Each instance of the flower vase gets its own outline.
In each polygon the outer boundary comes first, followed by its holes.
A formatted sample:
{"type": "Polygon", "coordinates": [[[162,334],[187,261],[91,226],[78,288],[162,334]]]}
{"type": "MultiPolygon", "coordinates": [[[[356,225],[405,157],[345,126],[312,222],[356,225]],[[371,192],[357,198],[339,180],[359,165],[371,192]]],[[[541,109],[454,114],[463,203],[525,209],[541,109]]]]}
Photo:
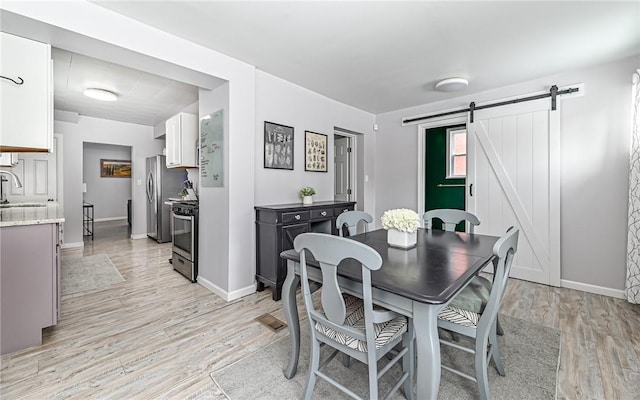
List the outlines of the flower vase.
{"type": "Polygon", "coordinates": [[[395,229],[388,229],[387,234],[387,241],[390,246],[398,248],[407,249],[411,248],[415,246],[417,242],[417,232],[412,232],[412,233],[400,231],[395,229]]]}
{"type": "Polygon", "coordinates": [[[303,196],[303,204],[310,205],[308,204],[313,204],[313,197],[311,196],[303,196]]]}

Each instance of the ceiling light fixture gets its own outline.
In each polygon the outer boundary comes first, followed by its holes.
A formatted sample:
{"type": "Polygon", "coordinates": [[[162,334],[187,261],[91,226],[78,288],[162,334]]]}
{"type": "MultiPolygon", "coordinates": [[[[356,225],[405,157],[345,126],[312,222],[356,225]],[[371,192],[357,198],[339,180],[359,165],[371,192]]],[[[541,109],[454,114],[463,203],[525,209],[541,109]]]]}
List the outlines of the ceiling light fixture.
{"type": "Polygon", "coordinates": [[[97,100],[106,101],[116,101],[118,96],[115,93],[105,89],[93,88],[88,88],[83,91],[83,94],[86,96],[97,100]]]}
{"type": "Polygon", "coordinates": [[[464,78],[455,77],[453,78],[448,78],[440,81],[435,85],[435,89],[442,92],[451,92],[465,90],[468,86],[468,80],[464,78]]]}

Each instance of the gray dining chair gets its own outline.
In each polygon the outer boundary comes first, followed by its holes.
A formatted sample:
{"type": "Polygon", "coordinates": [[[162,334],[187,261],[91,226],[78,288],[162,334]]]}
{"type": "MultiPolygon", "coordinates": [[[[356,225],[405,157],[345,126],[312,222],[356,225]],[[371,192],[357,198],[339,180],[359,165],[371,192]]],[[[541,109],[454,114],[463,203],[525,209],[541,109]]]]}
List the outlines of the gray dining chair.
{"type": "Polygon", "coordinates": [[[339,215],[336,219],[336,226],[339,232],[339,236],[343,236],[343,228],[346,224],[349,236],[357,235],[357,228],[360,221],[364,221],[364,231],[367,232],[368,230],[368,224],[373,222],[373,217],[369,214],[365,212],[361,211],[345,211],[339,215]]]}
{"type": "Polygon", "coordinates": [[[513,259],[517,249],[519,230],[512,228],[495,243],[493,250],[494,257],[495,277],[487,305],[481,313],[474,312],[451,305],[446,306],[438,315],[438,327],[450,332],[475,339],[475,347],[471,349],[456,342],[446,340],[441,337],[440,343],[449,346],[475,354],[475,377],[467,374],[449,366],[442,364],[442,368],[458,375],[476,382],[479,390],[480,399],[485,400],[490,398],[487,369],[489,363],[493,358],[497,371],[501,376],[505,376],[505,368],[500,356],[496,333],[497,317],[504,295],[513,259]]]}
{"type": "MultiPolygon", "coordinates": [[[[492,281],[480,275],[474,277],[470,283],[457,295],[451,303],[455,306],[479,313],[486,307],[491,289],[492,285],[492,281]]],[[[468,233],[474,233],[474,227],[480,225],[480,221],[478,217],[472,213],[463,210],[453,209],[435,209],[426,212],[423,217],[426,228],[431,229],[434,219],[440,220],[444,231],[454,231],[457,224],[464,221],[468,221],[468,233]]],[[[499,335],[503,335],[503,330],[498,319],[497,326],[497,331],[499,335]]]]}
{"type": "Polygon", "coordinates": [[[356,359],[368,366],[369,399],[378,399],[378,379],[383,375],[397,362],[401,360],[403,373],[397,382],[384,398],[388,398],[402,386],[406,399],[412,399],[413,395],[412,385],[414,368],[414,334],[412,322],[406,317],[372,304],[371,271],[379,270],[382,265],[382,259],[379,253],[371,247],[350,239],[319,233],[304,233],[297,236],[294,241],[294,250],[300,253],[300,267],[303,297],[310,324],[311,342],[310,365],[303,397],[310,400],[317,377],[322,378],[350,396],[360,400],[358,395],[320,370],[330,366],[329,362],[340,352],[356,359]],[[339,264],[345,259],[352,259],[361,264],[362,298],[346,293],[344,288],[339,287],[338,272],[339,264]],[[311,288],[308,271],[310,261],[315,261],[322,274],[321,308],[316,309],[311,296],[311,288]],[[402,347],[379,372],[377,365],[378,361],[400,343],[402,347]],[[320,363],[320,344],[326,344],[334,350],[326,360],[320,363]]]}

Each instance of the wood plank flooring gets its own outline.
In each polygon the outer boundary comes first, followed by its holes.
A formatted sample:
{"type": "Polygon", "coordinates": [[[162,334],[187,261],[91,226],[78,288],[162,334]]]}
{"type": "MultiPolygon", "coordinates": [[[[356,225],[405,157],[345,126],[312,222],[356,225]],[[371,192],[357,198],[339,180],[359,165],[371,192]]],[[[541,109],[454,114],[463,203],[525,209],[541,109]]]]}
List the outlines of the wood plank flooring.
{"type": "MultiPolygon", "coordinates": [[[[226,399],[208,375],[287,335],[286,329],[276,333],[254,319],[267,312],[284,321],[281,302],[273,302],[269,290],[227,303],[197,284],[193,284],[173,270],[169,262],[171,243],[158,244],[150,240],[129,240],[126,222],[97,222],[95,240],[86,242],[84,249],[63,250],[62,257],[107,253],[126,281],[103,290],[80,293],[63,297],[61,317],[58,324],[43,331],[43,345],[3,356],[0,371],[0,395],[1,399],[157,399],[226,399]]],[[[621,300],[568,289],[553,288],[512,279],[501,312],[562,330],[562,346],[559,371],[558,399],[640,399],[640,308],[621,300]]]]}

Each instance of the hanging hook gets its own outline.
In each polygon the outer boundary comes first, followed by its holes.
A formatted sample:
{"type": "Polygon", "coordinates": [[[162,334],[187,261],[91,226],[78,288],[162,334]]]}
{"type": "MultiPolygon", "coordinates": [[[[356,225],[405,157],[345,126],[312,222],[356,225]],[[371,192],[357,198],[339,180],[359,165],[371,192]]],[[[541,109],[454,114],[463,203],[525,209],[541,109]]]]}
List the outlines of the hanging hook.
{"type": "Polygon", "coordinates": [[[6,79],[11,81],[15,84],[18,85],[22,85],[24,82],[24,80],[20,77],[18,75],[17,79],[20,81],[17,81],[11,78],[3,76],[0,76],[0,78],[6,79]]]}

